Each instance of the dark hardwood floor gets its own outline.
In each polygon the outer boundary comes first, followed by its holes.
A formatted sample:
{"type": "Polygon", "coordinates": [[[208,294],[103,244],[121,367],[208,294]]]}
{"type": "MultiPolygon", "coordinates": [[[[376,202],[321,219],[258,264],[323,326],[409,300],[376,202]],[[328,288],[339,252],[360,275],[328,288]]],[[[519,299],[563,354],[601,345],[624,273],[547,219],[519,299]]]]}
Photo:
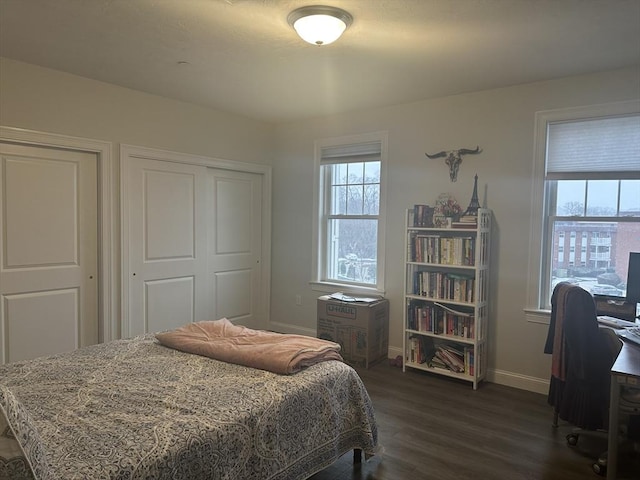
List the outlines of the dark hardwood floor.
{"type": "MultiPolygon", "coordinates": [[[[371,480],[472,479],[583,480],[603,478],[592,472],[593,457],[606,450],[606,439],[581,437],[577,447],[568,447],[564,436],[572,430],[570,425],[561,423],[557,430],[552,427],[552,409],[543,395],[485,382],[475,392],[469,383],[412,370],[403,373],[401,369],[384,362],[358,371],[369,392],[375,409],[382,452],[354,469],[352,453],[346,454],[331,466],[313,476],[311,480],[371,480]]],[[[620,459],[618,478],[640,480],[640,459],[636,456],[620,459]]]]}

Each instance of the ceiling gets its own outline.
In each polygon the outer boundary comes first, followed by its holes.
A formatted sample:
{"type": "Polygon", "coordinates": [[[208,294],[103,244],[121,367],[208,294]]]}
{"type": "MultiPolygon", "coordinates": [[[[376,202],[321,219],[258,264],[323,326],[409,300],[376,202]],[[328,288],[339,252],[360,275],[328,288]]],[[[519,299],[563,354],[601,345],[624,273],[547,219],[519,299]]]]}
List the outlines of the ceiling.
{"type": "Polygon", "coordinates": [[[9,58],[269,122],[287,122],[312,117],[397,104],[572,75],[640,65],[640,0],[190,0],[0,0],[0,55],[9,58]],[[304,43],[287,23],[287,15],[296,8],[312,4],[334,5],[349,11],[354,18],[353,24],[336,43],[320,47],[304,43]]]}

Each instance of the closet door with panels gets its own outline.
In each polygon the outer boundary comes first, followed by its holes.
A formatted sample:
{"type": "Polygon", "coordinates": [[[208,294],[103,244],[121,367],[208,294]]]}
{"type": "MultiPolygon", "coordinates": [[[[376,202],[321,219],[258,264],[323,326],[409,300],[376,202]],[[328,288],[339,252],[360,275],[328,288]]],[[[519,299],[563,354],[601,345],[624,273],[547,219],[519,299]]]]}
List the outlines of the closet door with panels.
{"type": "Polygon", "coordinates": [[[255,328],[268,328],[268,285],[265,279],[268,275],[262,257],[265,251],[264,220],[268,208],[264,204],[264,174],[252,171],[244,164],[220,161],[170,152],[148,150],[128,146],[121,153],[123,224],[123,337],[175,328],[191,322],[227,318],[233,322],[255,328]],[[223,164],[224,168],[216,168],[216,163],[223,164]]]}
{"type": "Polygon", "coordinates": [[[225,317],[234,322],[253,328],[266,328],[261,294],[262,260],[261,256],[262,242],[262,175],[251,173],[209,168],[208,173],[209,184],[208,192],[208,266],[210,309],[210,318],[215,319],[225,317]]]}
{"type": "Polygon", "coordinates": [[[96,154],[62,149],[0,143],[0,364],[25,360],[58,353],[97,343],[99,326],[98,301],[98,258],[97,159],[96,154]]]}
{"type": "Polygon", "coordinates": [[[123,273],[128,287],[123,304],[127,312],[128,321],[123,326],[123,337],[170,329],[205,318],[207,310],[206,261],[206,167],[142,158],[127,158],[127,179],[124,216],[126,220],[124,232],[124,241],[128,249],[128,260],[123,273]]]}

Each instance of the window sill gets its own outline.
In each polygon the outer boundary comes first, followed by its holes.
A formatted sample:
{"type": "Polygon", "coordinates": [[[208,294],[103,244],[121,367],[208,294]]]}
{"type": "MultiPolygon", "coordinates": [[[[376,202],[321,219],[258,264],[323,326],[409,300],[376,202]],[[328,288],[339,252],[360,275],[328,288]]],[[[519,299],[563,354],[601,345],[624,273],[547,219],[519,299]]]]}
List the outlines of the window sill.
{"type": "Polygon", "coordinates": [[[533,323],[537,323],[542,324],[549,325],[550,321],[550,310],[534,309],[524,308],[525,315],[526,321],[533,323]]]}
{"type": "Polygon", "coordinates": [[[313,281],[310,282],[312,290],[329,294],[337,292],[341,292],[354,295],[379,296],[384,296],[385,292],[377,289],[336,283],[313,281]]]}

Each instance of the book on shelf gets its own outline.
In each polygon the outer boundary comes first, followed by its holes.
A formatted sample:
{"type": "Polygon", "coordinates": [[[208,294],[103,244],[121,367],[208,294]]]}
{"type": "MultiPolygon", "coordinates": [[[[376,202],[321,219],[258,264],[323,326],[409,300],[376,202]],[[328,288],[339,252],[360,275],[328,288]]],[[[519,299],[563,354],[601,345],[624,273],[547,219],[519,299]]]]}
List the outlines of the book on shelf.
{"type": "Polygon", "coordinates": [[[463,312],[446,307],[439,303],[412,299],[407,305],[407,329],[429,333],[436,335],[444,334],[453,337],[458,337],[468,339],[475,339],[475,325],[473,313],[463,312]]]}
{"type": "Polygon", "coordinates": [[[413,277],[410,284],[412,287],[412,294],[442,300],[449,300],[469,303],[473,303],[474,299],[474,292],[475,280],[473,276],[435,271],[419,270],[413,272],[413,277]]]}
{"type": "Polygon", "coordinates": [[[433,337],[428,337],[416,335],[409,336],[409,347],[406,360],[411,363],[420,364],[425,364],[432,368],[438,368],[457,373],[465,373],[469,375],[473,375],[474,367],[474,350],[472,346],[468,346],[461,349],[449,342],[445,342],[436,344],[433,337]]]}
{"type": "Polygon", "coordinates": [[[474,322],[472,317],[460,317],[447,312],[445,315],[445,333],[450,336],[472,339],[475,338],[475,331],[474,322]]]}
{"type": "Polygon", "coordinates": [[[477,228],[478,221],[477,216],[473,215],[463,215],[457,220],[451,223],[453,228],[473,228],[473,229],[477,228]]]}
{"type": "Polygon", "coordinates": [[[434,368],[439,368],[448,370],[448,368],[447,364],[436,355],[433,356],[428,365],[434,368]]]}
{"type": "Polygon", "coordinates": [[[434,357],[431,360],[433,366],[440,366],[444,364],[444,368],[457,373],[461,373],[466,371],[465,358],[465,352],[460,350],[449,344],[437,345],[434,357]]]}
{"type": "Polygon", "coordinates": [[[450,350],[444,349],[442,351],[447,358],[451,370],[460,373],[465,371],[465,367],[463,358],[455,353],[451,352],[450,350]]]}
{"type": "Polygon", "coordinates": [[[474,266],[475,260],[476,239],[471,236],[444,236],[438,233],[429,233],[413,232],[408,237],[408,261],[413,262],[443,265],[474,266]]]}
{"type": "Polygon", "coordinates": [[[454,309],[446,305],[442,304],[438,302],[434,302],[434,305],[436,305],[445,310],[455,315],[463,317],[473,317],[475,313],[471,312],[462,311],[460,310],[454,309]]]}
{"type": "Polygon", "coordinates": [[[466,348],[465,349],[465,363],[467,366],[467,371],[472,377],[474,374],[475,369],[474,362],[474,351],[473,347],[468,347],[466,348]]]}
{"type": "Polygon", "coordinates": [[[413,211],[409,210],[409,225],[415,227],[425,227],[430,228],[434,226],[433,219],[434,212],[435,208],[425,204],[415,204],[413,211]]]}
{"type": "Polygon", "coordinates": [[[410,343],[409,355],[406,361],[419,364],[429,363],[435,354],[436,350],[432,339],[429,337],[420,336],[416,335],[412,335],[409,339],[410,343]]]}

